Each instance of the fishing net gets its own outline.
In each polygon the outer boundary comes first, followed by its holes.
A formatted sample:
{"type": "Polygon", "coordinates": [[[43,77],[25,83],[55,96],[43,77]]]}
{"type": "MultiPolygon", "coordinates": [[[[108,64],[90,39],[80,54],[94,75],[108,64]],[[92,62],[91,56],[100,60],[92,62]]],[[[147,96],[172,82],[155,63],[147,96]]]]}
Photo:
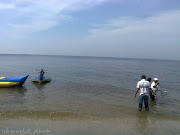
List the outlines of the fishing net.
{"type": "Polygon", "coordinates": [[[163,97],[167,95],[167,91],[165,91],[157,90],[156,93],[158,96],[162,96],[163,97]]]}

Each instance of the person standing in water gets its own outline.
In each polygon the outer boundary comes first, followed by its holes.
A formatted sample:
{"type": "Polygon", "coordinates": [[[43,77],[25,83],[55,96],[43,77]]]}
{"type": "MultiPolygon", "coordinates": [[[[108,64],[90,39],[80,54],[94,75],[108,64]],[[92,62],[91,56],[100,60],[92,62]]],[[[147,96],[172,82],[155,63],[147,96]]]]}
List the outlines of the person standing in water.
{"type": "Polygon", "coordinates": [[[148,78],[147,81],[151,83],[151,78],[148,78]]]}
{"type": "MultiPolygon", "coordinates": [[[[151,88],[156,95],[157,90],[158,92],[158,87],[159,83],[157,78],[154,78],[154,80],[151,85],[151,88]]],[[[151,93],[150,94],[151,101],[152,99],[154,102],[155,98],[154,95],[151,93]]]]}
{"type": "MultiPolygon", "coordinates": [[[[150,84],[151,87],[151,78],[147,78],[147,80],[150,84]]],[[[153,92],[149,91],[149,98],[151,98],[152,93],[153,92]]]]}
{"type": "Polygon", "coordinates": [[[140,89],[139,100],[139,111],[140,111],[142,110],[143,100],[145,105],[145,110],[148,111],[149,111],[148,99],[148,95],[149,91],[151,91],[153,95],[157,98],[157,97],[153,91],[150,87],[150,83],[146,80],[146,76],[144,75],[142,75],[141,79],[137,84],[137,89],[134,95],[134,99],[136,96],[136,95],[140,89]]]}

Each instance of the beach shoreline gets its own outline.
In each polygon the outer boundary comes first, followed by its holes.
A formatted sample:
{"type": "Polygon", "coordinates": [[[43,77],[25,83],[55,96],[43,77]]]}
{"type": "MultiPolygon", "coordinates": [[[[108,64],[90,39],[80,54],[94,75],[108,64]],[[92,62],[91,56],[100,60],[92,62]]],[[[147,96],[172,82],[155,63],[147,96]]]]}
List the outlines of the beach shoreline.
{"type": "Polygon", "coordinates": [[[158,118],[151,117],[150,115],[144,115],[144,113],[138,113],[140,114],[136,116],[116,118],[104,118],[106,119],[98,118],[94,119],[71,118],[73,117],[69,118],[68,117],[60,119],[55,119],[43,118],[27,117],[0,119],[0,133],[4,135],[16,134],[21,135],[31,134],[33,135],[40,134],[57,135],[61,134],[62,135],[95,135],[93,134],[100,135],[110,135],[108,134],[115,135],[121,134],[126,135],[145,135],[143,134],[149,135],[153,134],[154,135],[162,135],[167,134],[176,135],[180,133],[180,130],[178,125],[180,124],[180,120],[170,120],[158,118]]]}

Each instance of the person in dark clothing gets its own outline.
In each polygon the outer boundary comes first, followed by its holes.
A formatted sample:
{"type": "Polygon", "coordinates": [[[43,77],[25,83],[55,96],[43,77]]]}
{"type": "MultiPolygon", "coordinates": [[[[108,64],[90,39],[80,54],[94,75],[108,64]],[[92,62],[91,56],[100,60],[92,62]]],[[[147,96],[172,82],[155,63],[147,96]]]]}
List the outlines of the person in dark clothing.
{"type": "MultiPolygon", "coordinates": [[[[151,99],[155,97],[154,96],[150,90],[149,92],[149,98],[151,99]]],[[[147,80],[150,84],[151,87],[151,81],[152,79],[151,78],[147,78],[147,80]]],[[[153,99],[153,100],[154,100],[155,99],[153,99]]]]}

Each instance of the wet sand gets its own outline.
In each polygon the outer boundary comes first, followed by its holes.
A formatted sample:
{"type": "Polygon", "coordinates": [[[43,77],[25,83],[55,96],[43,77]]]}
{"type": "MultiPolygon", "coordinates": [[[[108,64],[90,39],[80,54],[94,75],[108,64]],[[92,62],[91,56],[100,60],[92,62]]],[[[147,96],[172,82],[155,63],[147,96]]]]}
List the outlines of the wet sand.
{"type": "Polygon", "coordinates": [[[48,135],[120,135],[118,134],[127,135],[175,135],[180,134],[180,129],[179,127],[180,123],[180,119],[178,116],[176,117],[163,116],[153,115],[148,112],[138,112],[134,115],[131,116],[127,115],[122,116],[124,117],[107,118],[91,117],[79,116],[71,114],[64,114],[58,115],[54,113],[52,116],[42,115],[41,117],[33,112],[34,114],[26,116],[11,117],[7,117],[7,115],[1,114],[0,123],[0,134],[9,135],[15,134],[22,135],[30,134],[33,135],[41,134],[48,135]]]}

